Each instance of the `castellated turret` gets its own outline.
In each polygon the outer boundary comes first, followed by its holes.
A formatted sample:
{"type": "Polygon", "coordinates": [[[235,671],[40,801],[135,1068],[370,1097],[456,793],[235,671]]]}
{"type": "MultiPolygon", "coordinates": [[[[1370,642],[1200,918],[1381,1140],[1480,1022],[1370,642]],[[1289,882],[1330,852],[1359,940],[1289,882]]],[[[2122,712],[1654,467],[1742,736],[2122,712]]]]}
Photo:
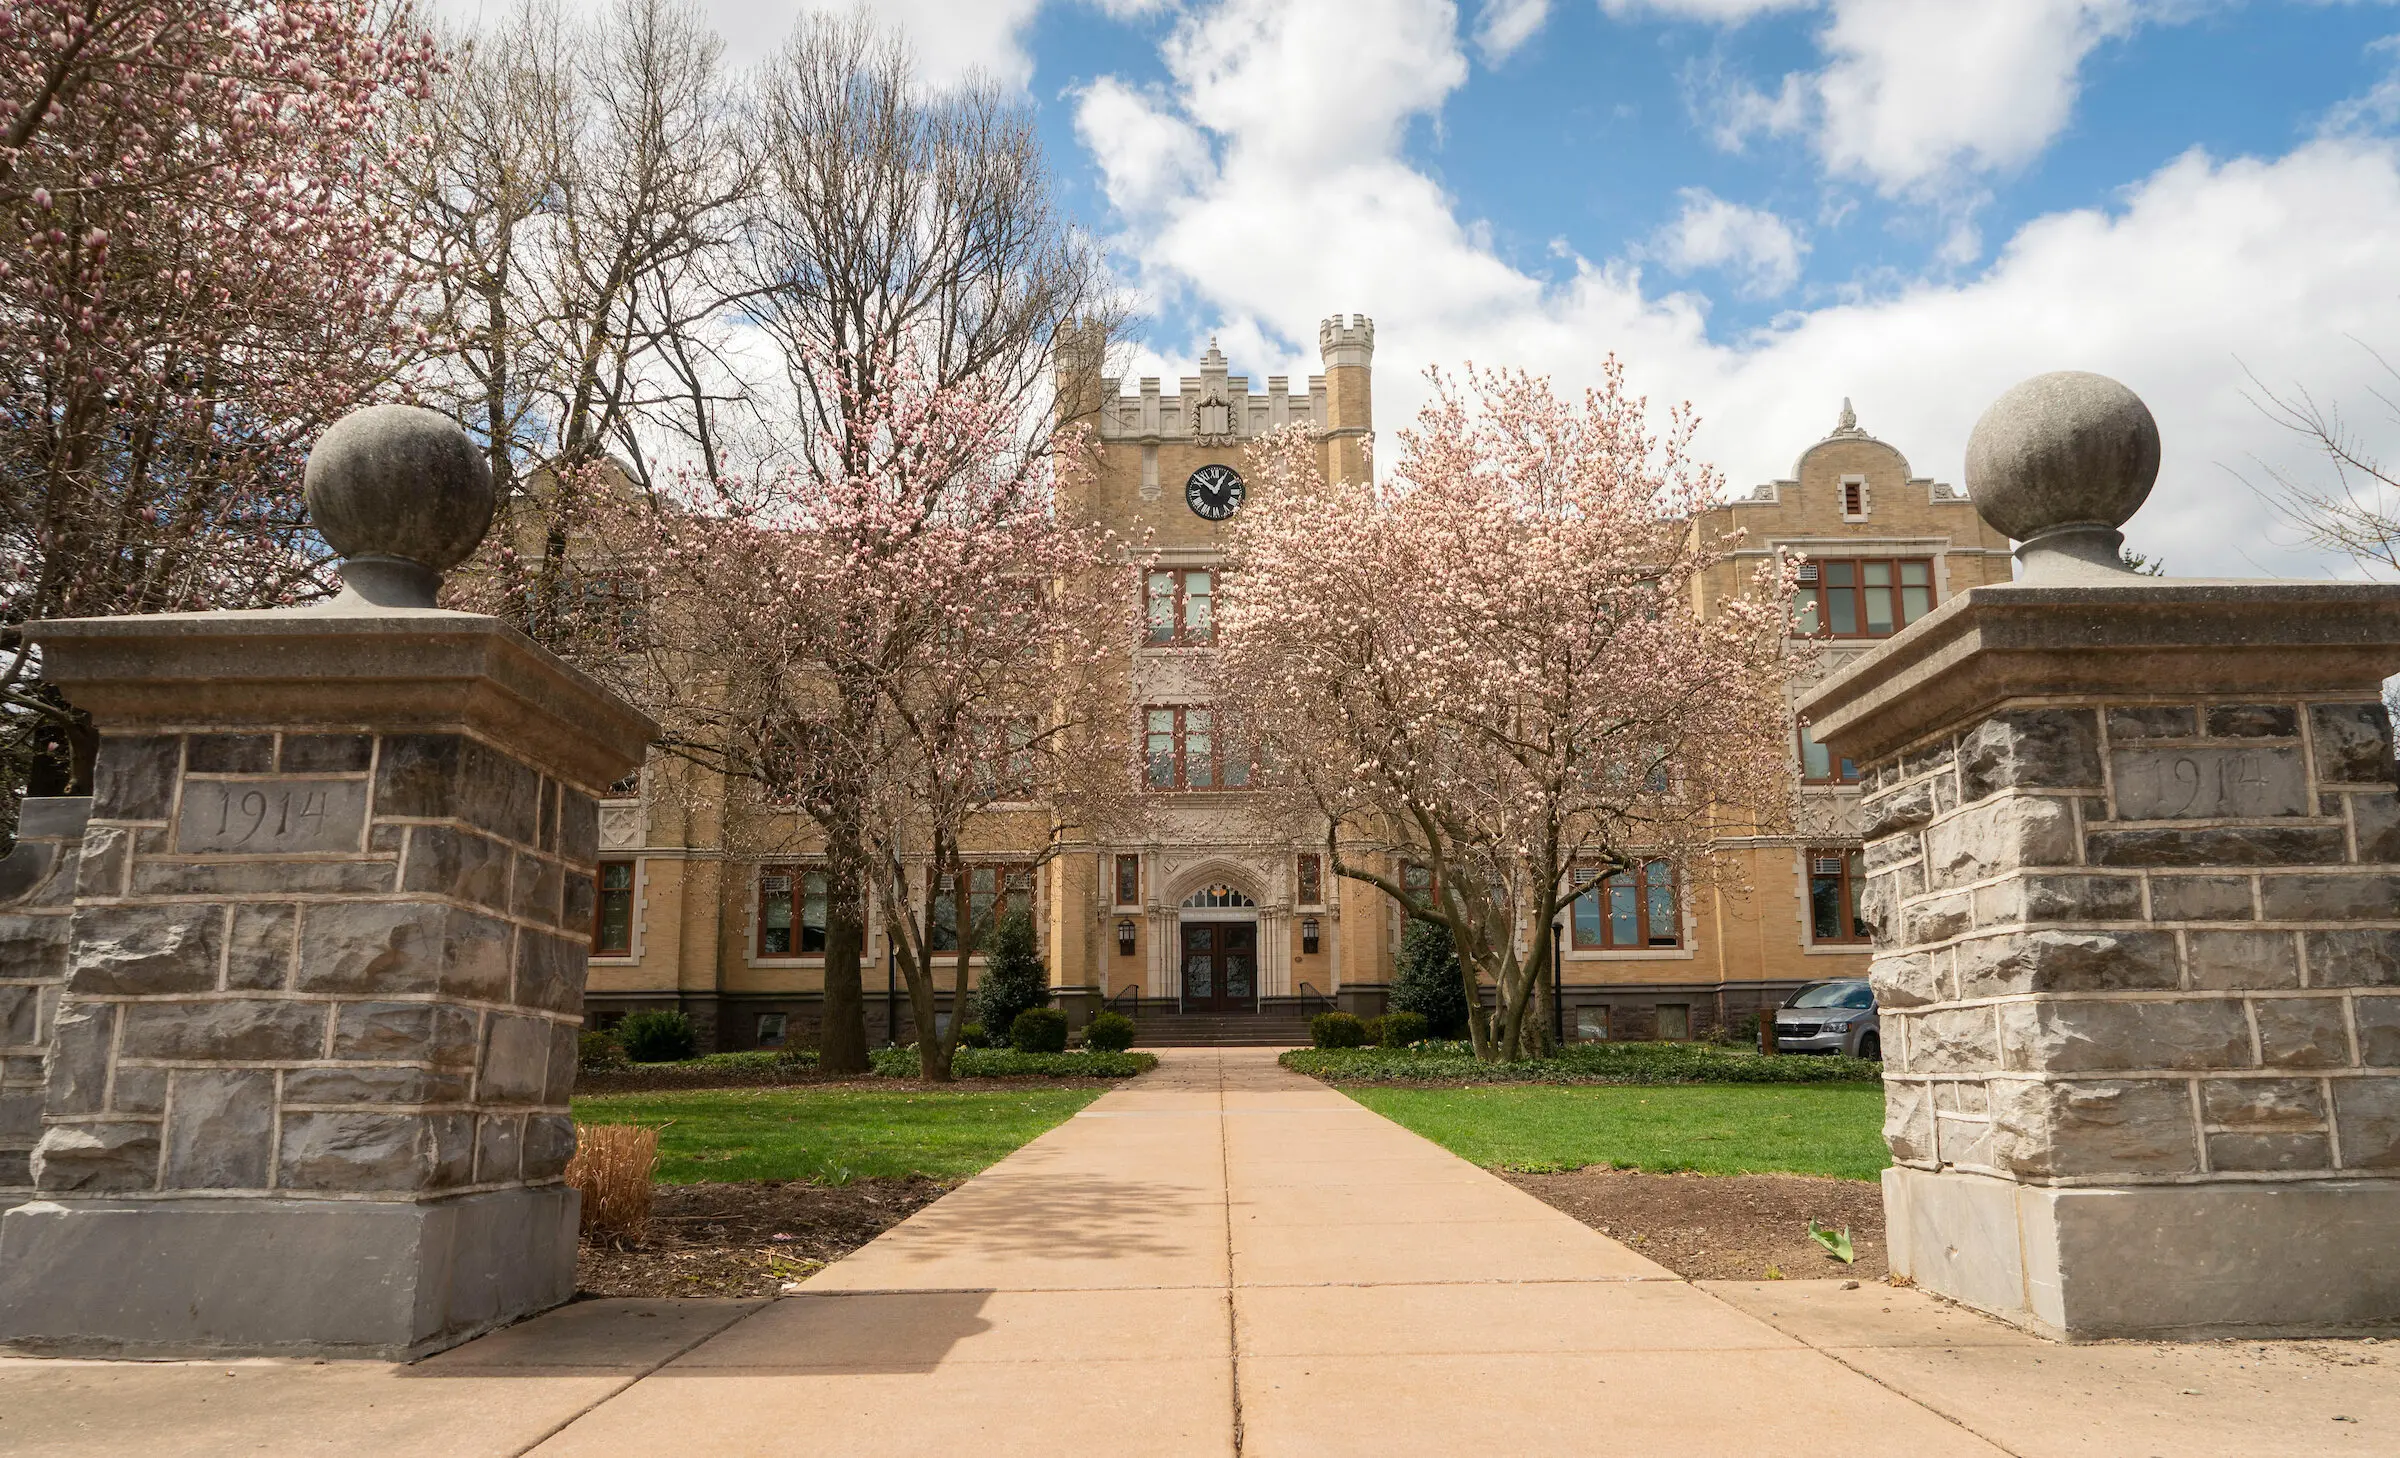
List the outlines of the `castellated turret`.
{"type": "Polygon", "coordinates": [[[1350,315],[1347,322],[1338,314],[1322,320],[1319,333],[1322,360],[1328,370],[1353,366],[1365,369],[1371,365],[1374,343],[1374,325],[1372,319],[1363,315],[1350,315]]]}

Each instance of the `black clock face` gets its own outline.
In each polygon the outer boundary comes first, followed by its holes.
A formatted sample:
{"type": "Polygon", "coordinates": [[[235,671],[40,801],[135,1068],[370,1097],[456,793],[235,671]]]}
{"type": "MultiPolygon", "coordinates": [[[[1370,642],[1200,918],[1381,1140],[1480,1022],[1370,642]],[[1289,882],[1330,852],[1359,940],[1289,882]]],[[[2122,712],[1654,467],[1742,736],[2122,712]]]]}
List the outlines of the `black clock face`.
{"type": "Polygon", "coordinates": [[[1194,472],[1187,483],[1186,501],[1193,512],[1209,521],[1222,521],[1230,517],[1243,502],[1244,484],[1238,473],[1228,466],[1212,463],[1194,472]]]}

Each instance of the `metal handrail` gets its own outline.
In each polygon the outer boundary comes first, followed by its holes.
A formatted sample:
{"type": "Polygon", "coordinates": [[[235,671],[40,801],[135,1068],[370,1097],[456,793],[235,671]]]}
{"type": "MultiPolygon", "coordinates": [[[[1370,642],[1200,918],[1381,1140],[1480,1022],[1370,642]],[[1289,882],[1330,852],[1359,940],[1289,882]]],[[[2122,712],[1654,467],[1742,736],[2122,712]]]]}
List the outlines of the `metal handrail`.
{"type": "Polygon", "coordinates": [[[1312,984],[1303,981],[1296,984],[1296,991],[1300,997],[1303,1015],[1313,1015],[1316,1010],[1311,1004],[1322,1004],[1321,1010],[1325,1012],[1337,1011],[1337,1007],[1331,998],[1315,989],[1312,984]]]}
{"type": "Polygon", "coordinates": [[[1104,998],[1103,1007],[1110,1011],[1120,1011],[1137,1023],[1140,1019],[1141,996],[1139,984],[1127,984],[1112,998],[1104,998]],[[1129,1002],[1131,1007],[1120,1006],[1129,1002]]]}

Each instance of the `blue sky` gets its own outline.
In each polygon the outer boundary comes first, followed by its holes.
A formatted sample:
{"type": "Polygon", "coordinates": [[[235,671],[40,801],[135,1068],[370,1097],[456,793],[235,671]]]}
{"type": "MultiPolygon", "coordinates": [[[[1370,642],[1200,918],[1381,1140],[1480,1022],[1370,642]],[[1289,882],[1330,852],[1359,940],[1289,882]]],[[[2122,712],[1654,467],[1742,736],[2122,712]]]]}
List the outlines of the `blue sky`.
{"type": "MultiPolygon", "coordinates": [[[[2158,413],[2168,449],[2159,489],[2128,535],[2182,574],[2317,576],[2357,570],[2303,549],[2250,486],[2311,461],[2248,397],[2302,388],[2346,407],[2369,447],[2400,447],[2400,434],[2371,398],[2381,368],[2361,342],[2400,355],[2400,6],[2380,0],[1009,0],[877,0],[869,9],[912,36],[935,84],[977,68],[1020,90],[1036,111],[1072,212],[1106,243],[1146,316],[1132,373],[1182,374],[1212,334],[1251,375],[1312,373],[1318,319],[1356,310],[1377,320],[1377,423],[1386,437],[1415,410],[1427,365],[1521,364],[1579,386],[1614,352],[1656,401],[1691,400],[1708,422],[1701,443],[1737,489],[1782,474],[1852,396],[1863,425],[1902,448],[1919,474],[1956,482],[1966,435],[1984,404],[2016,380],[2048,368],[2095,368],[2131,384],[2158,413]]],[[[742,58],[774,44],[804,0],[700,0],[742,58]]]]}

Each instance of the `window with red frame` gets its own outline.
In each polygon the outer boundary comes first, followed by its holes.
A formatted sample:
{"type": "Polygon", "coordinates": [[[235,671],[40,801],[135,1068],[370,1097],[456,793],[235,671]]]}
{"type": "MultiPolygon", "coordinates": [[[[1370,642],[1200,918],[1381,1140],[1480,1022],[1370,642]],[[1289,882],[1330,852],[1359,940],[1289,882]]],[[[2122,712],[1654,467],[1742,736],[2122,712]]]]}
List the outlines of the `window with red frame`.
{"type": "Polygon", "coordinates": [[[1140,904],[1140,860],[1138,855],[1119,854],[1115,859],[1115,876],[1116,882],[1115,905],[1130,906],[1140,904]]]}
{"type": "Polygon", "coordinates": [[[1863,852],[1854,848],[1820,848],[1808,850],[1812,940],[1814,944],[1864,944],[1871,939],[1870,931],[1859,919],[1859,894],[1863,887],[1863,852]]]}
{"type": "Polygon", "coordinates": [[[1322,860],[1317,854],[1302,854],[1297,857],[1297,903],[1306,906],[1323,905],[1322,860]]]}
{"type": "Polygon", "coordinates": [[[1034,790],[1037,729],[1035,718],[1029,716],[991,717],[976,719],[969,726],[974,755],[973,767],[977,792],[988,799],[1013,800],[1029,798],[1034,790]]]}
{"type": "Polygon", "coordinates": [[[1860,774],[1854,761],[1834,756],[1828,747],[1815,740],[1806,724],[1797,728],[1804,782],[1812,784],[1854,784],[1859,782],[1860,774]]]}
{"type": "Polygon", "coordinates": [[[1664,859],[1655,859],[1600,879],[1593,870],[1577,870],[1576,883],[1589,888],[1574,900],[1571,922],[1571,945],[1580,950],[1648,950],[1680,947],[1682,926],[1677,890],[1672,865],[1664,859]]]}
{"type": "Polygon", "coordinates": [[[593,955],[630,955],[635,879],[635,865],[630,859],[599,862],[592,948],[593,955]]]}
{"type": "Polygon", "coordinates": [[[1216,575],[1214,568],[1157,568],[1145,573],[1145,642],[1151,646],[1206,646],[1213,643],[1213,592],[1216,575]]]}
{"type": "Polygon", "coordinates": [[[1933,609],[1932,563],[1930,559],[1812,559],[1800,565],[1793,609],[1795,635],[1840,638],[1878,638],[1891,636],[1933,609]]]}
{"type": "MultiPolygon", "coordinates": [[[[1017,910],[1030,912],[1035,872],[1030,864],[970,865],[966,871],[968,927],[975,945],[979,946],[1001,918],[1017,910]]],[[[929,946],[935,951],[955,951],[958,946],[958,900],[954,886],[944,886],[937,891],[929,946]]]]}
{"type": "Polygon", "coordinates": [[[1246,750],[1233,740],[1216,711],[1208,706],[1153,706],[1144,710],[1145,783],[1150,789],[1162,791],[1246,789],[1250,782],[1250,761],[1246,750]]]}
{"type": "Polygon", "coordinates": [[[756,954],[761,957],[820,956],[825,950],[828,900],[827,879],[824,871],[787,866],[769,866],[761,871],[756,954]]]}

